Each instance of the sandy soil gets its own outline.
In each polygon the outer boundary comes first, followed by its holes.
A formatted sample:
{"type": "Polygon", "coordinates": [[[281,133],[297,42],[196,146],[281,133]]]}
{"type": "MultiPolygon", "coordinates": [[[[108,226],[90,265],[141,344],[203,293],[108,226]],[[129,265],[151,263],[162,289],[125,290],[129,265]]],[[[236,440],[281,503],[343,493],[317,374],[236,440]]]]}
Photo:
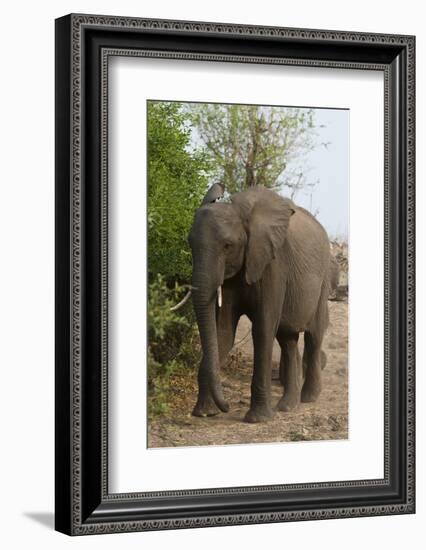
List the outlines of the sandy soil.
{"type": "MultiPolygon", "coordinates": [[[[148,434],[148,447],[194,446],[206,445],[243,444],[249,443],[346,439],[348,435],[348,371],[347,367],[348,343],[348,303],[344,302],[329,302],[330,324],[325,337],[324,349],[327,354],[327,365],[323,372],[323,390],[317,402],[309,404],[301,404],[297,410],[289,413],[277,412],[269,422],[249,425],[242,420],[249,407],[253,350],[252,345],[249,320],[244,316],[240,321],[236,338],[237,344],[231,352],[228,364],[222,371],[222,378],[225,396],[230,406],[230,411],[225,414],[221,413],[214,417],[198,418],[191,416],[191,411],[196,399],[197,392],[195,375],[189,380],[176,380],[175,402],[169,414],[150,423],[148,434]]],[[[282,394],[282,387],[276,378],[280,355],[279,345],[275,343],[273,357],[273,404],[277,403],[282,394]]],[[[303,353],[303,338],[299,338],[300,349],[303,353]]]]}

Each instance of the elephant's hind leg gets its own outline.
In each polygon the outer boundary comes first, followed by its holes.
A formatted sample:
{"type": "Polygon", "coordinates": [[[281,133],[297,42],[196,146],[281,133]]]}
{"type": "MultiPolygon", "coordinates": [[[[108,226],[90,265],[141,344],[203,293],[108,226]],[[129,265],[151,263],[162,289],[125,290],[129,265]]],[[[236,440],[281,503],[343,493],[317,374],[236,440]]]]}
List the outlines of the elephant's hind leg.
{"type": "Polygon", "coordinates": [[[299,336],[299,333],[289,334],[282,334],[278,333],[277,338],[282,349],[280,365],[280,378],[284,388],[284,393],[277,406],[278,410],[286,412],[293,410],[298,406],[301,400],[301,387],[300,380],[301,360],[297,345],[299,336]]]}
{"type": "Polygon", "coordinates": [[[321,392],[322,387],[321,374],[322,359],[321,352],[322,337],[305,331],[304,346],[305,344],[304,355],[304,360],[305,380],[302,388],[301,399],[304,403],[312,402],[316,401],[321,392]]]}
{"type": "Polygon", "coordinates": [[[321,349],[325,331],[328,325],[328,302],[323,292],[316,317],[311,327],[305,332],[304,343],[304,350],[303,363],[305,379],[302,389],[301,400],[306,403],[316,401],[321,392],[322,387],[321,372],[326,363],[326,354],[321,349]]]}
{"type": "MultiPolygon", "coordinates": [[[[321,371],[322,369],[323,371],[326,366],[327,362],[327,356],[326,354],[322,349],[320,353],[321,371]]],[[[307,366],[307,354],[305,353],[303,355],[303,359],[302,374],[303,380],[306,376],[307,366]]]]}

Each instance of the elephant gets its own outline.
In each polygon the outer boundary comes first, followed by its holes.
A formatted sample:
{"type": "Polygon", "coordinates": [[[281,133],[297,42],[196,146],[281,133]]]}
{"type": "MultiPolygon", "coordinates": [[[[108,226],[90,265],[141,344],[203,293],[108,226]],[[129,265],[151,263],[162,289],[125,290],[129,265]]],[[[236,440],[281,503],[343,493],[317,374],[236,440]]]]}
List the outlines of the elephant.
{"type": "Polygon", "coordinates": [[[325,361],[321,346],[329,321],[327,300],[330,288],[330,246],[326,231],[313,215],[292,201],[265,187],[253,186],[233,195],[230,202],[217,201],[217,193],[209,193],[215,198],[208,200],[209,191],[201,206],[197,209],[188,238],[193,260],[192,283],[192,300],[201,341],[202,357],[198,373],[198,398],[192,413],[195,416],[209,416],[228,411],[230,407],[225,400],[220,379],[220,369],[233,345],[238,321],[244,313],[251,320],[254,355],[250,406],[244,418],[245,422],[254,423],[265,421],[273,417],[276,411],[292,411],[302,402],[315,402],[321,391],[321,371],[325,361]],[[275,408],[271,403],[272,348],[276,337],[281,348],[280,377],[285,391],[275,408]],[[297,345],[300,332],[304,332],[304,362],[305,378],[302,386],[299,375],[302,364],[297,345]]]}

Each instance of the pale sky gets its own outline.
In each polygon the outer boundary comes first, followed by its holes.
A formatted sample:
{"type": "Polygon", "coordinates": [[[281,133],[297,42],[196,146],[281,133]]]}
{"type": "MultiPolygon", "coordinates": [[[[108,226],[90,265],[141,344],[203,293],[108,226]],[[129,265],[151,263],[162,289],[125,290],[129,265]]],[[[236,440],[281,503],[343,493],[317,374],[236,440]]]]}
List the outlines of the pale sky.
{"type": "MultiPolygon", "coordinates": [[[[315,123],[319,143],[328,143],[327,147],[319,146],[314,150],[306,154],[303,163],[308,182],[318,182],[313,189],[308,188],[298,191],[294,199],[295,203],[306,208],[314,213],[318,211],[317,218],[324,226],[331,237],[348,237],[349,193],[349,110],[325,109],[315,109],[315,123]]],[[[282,194],[287,196],[290,190],[283,187],[282,194]]]]}

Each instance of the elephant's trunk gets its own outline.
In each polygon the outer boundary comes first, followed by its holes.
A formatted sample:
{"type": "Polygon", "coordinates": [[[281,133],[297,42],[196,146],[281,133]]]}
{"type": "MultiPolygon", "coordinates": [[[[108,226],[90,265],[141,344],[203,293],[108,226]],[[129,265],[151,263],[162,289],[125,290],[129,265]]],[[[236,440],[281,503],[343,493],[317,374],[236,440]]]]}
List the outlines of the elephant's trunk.
{"type": "Polygon", "coordinates": [[[199,281],[195,279],[193,282],[194,289],[192,295],[193,303],[200,335],[203,354],[198,377],[200,394],[210,394],[218,407],[221,411],[226,412],[230,409],[225,401],[219,375],[219,356],[216,323],[216,312],[217,286],[213,285],[207,286],[205,281],[199,281]]]}

